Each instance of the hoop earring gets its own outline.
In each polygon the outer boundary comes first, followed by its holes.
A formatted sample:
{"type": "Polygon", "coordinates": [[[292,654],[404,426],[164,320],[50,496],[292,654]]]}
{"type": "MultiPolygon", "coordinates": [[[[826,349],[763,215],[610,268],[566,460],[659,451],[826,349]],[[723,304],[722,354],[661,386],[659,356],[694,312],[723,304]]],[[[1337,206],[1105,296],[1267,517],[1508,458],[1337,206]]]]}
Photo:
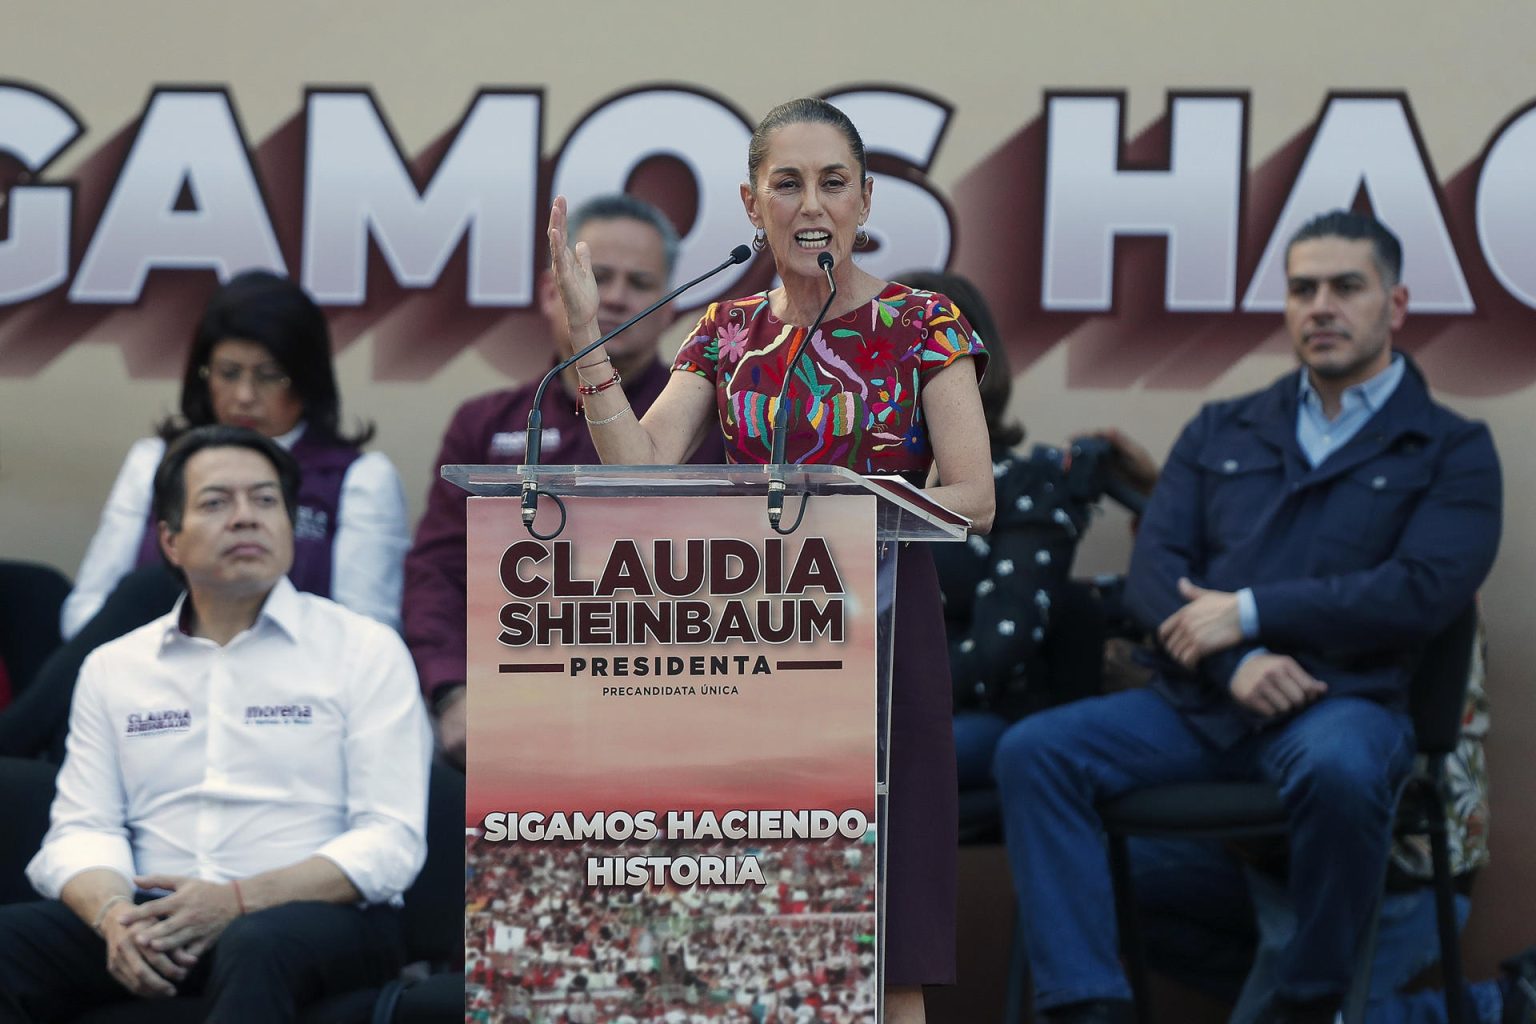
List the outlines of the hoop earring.
{"type": "Polygon", "coordinates": [[[864,227],[860,225],[856,232],[854,243],[854,248],[859,249],[867,248],[870,244],[870,237],[864,227]]]}
{"type": "Polygon", "coordinates": [[[763,251],[767,246],[765,229],[760,228],[756,232],[752,240],[751,244],[754,251],[759,252],[763,251]]]}

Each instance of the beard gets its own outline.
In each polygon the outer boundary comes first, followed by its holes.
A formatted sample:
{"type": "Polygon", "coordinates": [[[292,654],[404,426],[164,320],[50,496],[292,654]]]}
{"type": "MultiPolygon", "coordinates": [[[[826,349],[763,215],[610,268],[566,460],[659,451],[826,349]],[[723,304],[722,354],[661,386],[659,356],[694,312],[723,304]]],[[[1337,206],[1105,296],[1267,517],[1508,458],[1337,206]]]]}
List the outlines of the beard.
{"type": "Polygon", "coordinates": [[[1359,375],[1367,370],[1380,359],[1383,353],[1388,347],[1388,338],[1382,337],[1379,341],[1368,348],[1360,348],[1348,353],[1346,358],[1339,360],[1326,358],[1315,361],[1306,361],[1309,368],[1317,377],[1327,380],[1335,380],[1348,379],[1359,375]]]}
{"type": "Polygon", "coordinates": [[[1333,381],[1357,377],[1383,358],[1383,352],[1390,350],[1391,334],[1390,311],[1384,308],[1378,320],[1356,331],[1350,331],[1329,351],[1310,358],[1304,344],[1297,356],[1318,379],[1333,381]]]}

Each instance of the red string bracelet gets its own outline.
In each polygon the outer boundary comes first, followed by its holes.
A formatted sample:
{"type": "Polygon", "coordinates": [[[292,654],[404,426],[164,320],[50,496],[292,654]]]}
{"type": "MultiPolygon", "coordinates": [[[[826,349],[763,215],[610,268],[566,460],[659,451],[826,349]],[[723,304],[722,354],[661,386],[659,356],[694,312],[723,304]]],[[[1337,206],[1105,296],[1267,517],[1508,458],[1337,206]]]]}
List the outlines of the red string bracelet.
{"type": "Polygon", "coordinates": [[[583,382],[578,385],[577,392],[583,396],[593,396],[621,383],[622,376],[616,368],[611,377],[601,383],[591,384],[583,382]]]}
{"type": "Polygon", "coordinates": [[[231,880],[231,885],[236,896],[240,916],[244,916],[247,913],[238,880],[231,880]]]}

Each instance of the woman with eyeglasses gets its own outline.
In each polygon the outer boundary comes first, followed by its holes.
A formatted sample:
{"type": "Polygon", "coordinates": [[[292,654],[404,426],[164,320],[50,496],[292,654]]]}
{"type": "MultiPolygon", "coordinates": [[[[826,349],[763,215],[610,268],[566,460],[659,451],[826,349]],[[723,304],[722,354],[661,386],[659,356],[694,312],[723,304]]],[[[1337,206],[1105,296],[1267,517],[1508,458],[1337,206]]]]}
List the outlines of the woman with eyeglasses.
{"type": "Polygon", "coordinates": [[[135,442],[120,472],[61,615],[61,635],[71,638],[99,611],[112,588],[133,569],[161,563],[159,547],[149,510],[152,476],[167,442],[188,428],[215,423],[252,428],[290,448],[303,472],[296,520],[294,565],[289,575],[296,588],[330,598],[399,629],[403,555],[410,546],[406,510],[400,478],[385,454],[360,450],[374,432],[370,424],[355,434],[343,434],[328,329],[323,314],[300,287],[283,277],[255,269],[238,275],[214,292],[197,326],[183,379],[179,415],[165,419],[156,436],[135,442]]]}
{"type": "Polygon", "coordinates": [[[0,717],[0,754],[32,755],[57,746],[64,728],[75,671],[88,651],[168,611],[182,587],[162,562],[150,508],[152,478],[168,442],[189,428],[216,423],[249,427],[285,445],[297,459],[303,471],[294,530],[294,564],[289,576],[296,588],[324,596],[399,629],[404,555],[409,546],[406,504],[398,474],[386,455],[360,450],[374,432],[370,424],[353,434],[343,433],[327,324],[321,311],[297,284],[270,272],[255,270],[237,275],[214,292],[196,328],[183,379],[179,414],[160,423],[156,436],[134,442],[119,473],[61,615],[61,633],[67,642],[44,664],[33,684],[0,717]]]}

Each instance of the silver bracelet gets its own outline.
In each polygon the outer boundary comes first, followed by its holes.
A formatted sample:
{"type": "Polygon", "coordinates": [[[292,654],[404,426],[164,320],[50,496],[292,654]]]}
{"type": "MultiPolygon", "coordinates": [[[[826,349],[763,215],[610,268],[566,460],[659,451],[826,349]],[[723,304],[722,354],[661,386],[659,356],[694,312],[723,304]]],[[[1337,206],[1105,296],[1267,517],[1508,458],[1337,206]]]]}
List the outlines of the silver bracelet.
{"type": "Polygon", "coordinates": [[[597,420],[588,419],[588,426],[599,426],[609,424],[616,421],[627,412],[631,411],[631,407],[627,404],[616,413],[609,417],[597,420]]]}
{"type": "Polygon", "coordinates": [[[92,930],[100,934],[102,925],[111,907],[120,902],[131,902],[131,897],[121,893],[110,896],[99,909],[92,926],[92,930]]]}

